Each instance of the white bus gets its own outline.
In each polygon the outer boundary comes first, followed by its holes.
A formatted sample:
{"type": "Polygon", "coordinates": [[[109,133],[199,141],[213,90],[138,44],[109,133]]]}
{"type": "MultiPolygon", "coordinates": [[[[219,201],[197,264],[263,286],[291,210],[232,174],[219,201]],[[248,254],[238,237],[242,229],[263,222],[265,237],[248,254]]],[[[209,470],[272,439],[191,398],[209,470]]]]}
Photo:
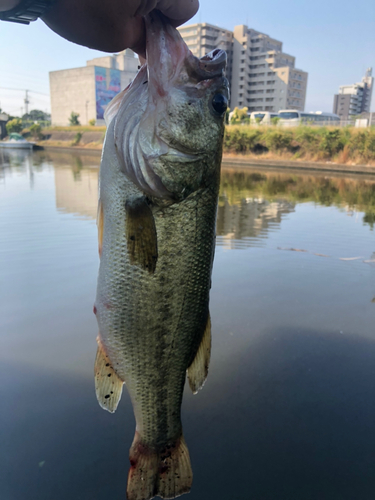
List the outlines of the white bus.
{"type": "Polygon", "coordinates": [[[278,113],[275,113],[267,111],[255,111],[257,112],[252,112],[250,115],[250,124],[255,125],[253,124],[270,125],[272,124],[272,118],[277,117],[278,117],[278,113]]]}
{"type": "Polygon", "coordinates": [[[340,117],[336,114],[319,111],[310,113],[304,112],[297,110],[280,110],[278,114],[280,119],[279,124],[285,126],[297,126],[301,124],[322,125],[337,125],[340,121],[340,117]]]}

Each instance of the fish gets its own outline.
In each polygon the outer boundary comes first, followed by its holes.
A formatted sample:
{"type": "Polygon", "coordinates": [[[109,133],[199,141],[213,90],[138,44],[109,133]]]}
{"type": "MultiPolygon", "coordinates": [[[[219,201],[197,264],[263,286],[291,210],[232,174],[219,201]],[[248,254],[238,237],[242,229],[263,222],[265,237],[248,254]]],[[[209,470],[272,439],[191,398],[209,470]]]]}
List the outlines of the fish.
{"type": "Polygon", "coordinates": [[[211,323],[209,311],[209,299],[215,243],[215,231],[225,117],[229,96],[228,82],[225,76],[226,52],[217,48],[200,59],[193,55],[178,32],[160,12],[154,11],[145,18],[146,40],[146,63],[142,65],[132,83],[112,100],[105,112],[107,127],[99,173],[98,234],[100,261],[96,296],[94,308],[99,329],[95,371],[96,396],[101,407],[110,412],[116,411],[125,383],[132,402],[136,423],[135,436],[129,452],[130,466],[127,485],[127,499],[132,500],[149,500],[156,495],[169,500],[190,491],[193,476],[188,449],[183,434],[181,420],[181,405],[186,378],[194,394],[202,388],[207,376],[211,349],[211,323]]]}

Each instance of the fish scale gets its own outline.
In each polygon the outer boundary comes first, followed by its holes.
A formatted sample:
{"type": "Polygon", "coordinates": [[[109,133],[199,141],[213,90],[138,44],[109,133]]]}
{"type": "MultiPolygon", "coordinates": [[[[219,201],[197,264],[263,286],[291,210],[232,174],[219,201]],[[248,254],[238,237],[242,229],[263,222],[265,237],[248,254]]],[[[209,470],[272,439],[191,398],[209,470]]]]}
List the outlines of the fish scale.
{"type": "Polygon", "coordinates": [[[111,102],[106,111],[108,123],[100,170],[98,224],[100,263],[96,300],[94,308],[99,326],[98,349],[95,364],[95,382],[97,398],[101,406],[111,412],[116,411],[124,382],[131,398],[136,421],[136,431],[130,451],[130,466],[127,493],[129,500],[149,500],[155,495],[172,499],[191,490],[192,476],[189,454],[183,435],[180,413],[186,374],[194,394],[203,386],[207,375],[211,345],[211,325],[208,307],[215,239],[215,230],[224,126],[223,122],[228,94],[227,81],[223,75],[226,58],[224,51],[217,50],[201,59],[193,57],[177,31],[160,15],[155,13],[145,18],[147,65],[142,67],[131,85],[111,102]]]}
{"type": "MultiPolygon", "coordinates": [[[[159,258],[154,276],[140,269],[134,271],[127,261],[122,250],[124,235],[120,233],[118,244],[112,241],[110,247],[113,275],[107,271],[106,276],[110,278],[109,293],[117,289],[119,294],[105,296],[105,301],[118,303],[118,307],[109,310],[97,303],[97,307],[103,323],[111,324],[111,328],[106,334],[102,333],[104,344],[107,345],[105,335],[114,342],[115,348],[111,350],[112,345],[108,343],[108,352],[116,367],[117,374],[126,382],[134,403],[136,416],[141,428],[150,430],[142,434],[145,442],[153,442],[159,428],[163,428],[164,422],[154,411],[156,407],[169,423],[167,437],[161,433],[155,440],[173,439],[180,430],[179,410],[182,397],[181,387],[185,380],[185,372],[198,347],[207,320],[208,285],[210,277],[210,257],[213,251],[212,224],[216,211],[216,203],[206,204],[204,193],[199,192],[181,204],[162,210],[163,217],[155,217],[159,246],[159,258]],[[196,233],[196,212],[205,212],[208,223],[196,233]],[[168,366],[168,380],[163,380],[166,376],[160,367],[164,365],[168,366]],[[172,341],[179,345],[179,352],[172,352],[172,341]],[[196,338],[193,353],[191,348],[192,336],[196,338]],[[159,393],[166,387],[168,398],[159,393]],[[126,352],[126,357],[118,356],[118,352],[126,352]],[[149,386],[150,377],[154,378],[154,384],[149,386]],[[171,406],[166,409],[166,400],[171,406]],[[143,357],[147,349],[148,358],[143,357]],[[194,215],[187,218],[190,211],[194,215]],[[172,302],[169,293],[174,295],[172,302]]],[[[105,247],[101,258],[105,260],[105,247]]],[[[208,190],[207,194],[212,199],[212,195],[208,190]]]]}

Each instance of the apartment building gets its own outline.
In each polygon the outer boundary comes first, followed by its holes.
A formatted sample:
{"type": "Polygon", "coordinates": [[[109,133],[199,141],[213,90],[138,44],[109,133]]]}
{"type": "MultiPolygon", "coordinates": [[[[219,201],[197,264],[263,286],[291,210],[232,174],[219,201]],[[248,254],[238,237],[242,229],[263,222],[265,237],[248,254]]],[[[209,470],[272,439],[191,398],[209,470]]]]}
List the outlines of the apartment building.
{"type": "Polygon", "coordinates": [[[232,66],[233,36],[233,32],[207,23],[199,23],[191,25],[178,27],[179,32],[194,55],[199,58],[217,48],[225,50],[228,58],[226,72],[226,76],[231,83],[232,75],[232,66]]]}
{"type": "Polygon", "coordinates": [[[236,26],[233,32],[205,23],[199,23],[179,28],[180,32],[193,54],[200,57],[217,47],[226,50],[228,55],[228,62],[227,77],[231,85],[230,108],[247,106],[250,111],[266,110],[277,113],[280,109],[297,109],[303,111],[305,105],[308,73],[295,68],[295,57],[282,52],[282,42],[276,40],[265,34],[243,25],[236,26]]]}
{"type": "Polygon", "coordinates": [[[282,43],[261,32],[248,28],[245,24],[234,27],[233,48],[232,78],[231,85],[231,108],[247,106],[250,112],[261,110],[277,112],[281,109],[295,109],[303,111],[305,105],[308,73],[295,68],[295,57],[282,52],[282,43]]]}
{"type": "Polygon", "coordinates": [[[372,75],[372,68],[368,68],[365,75],[362,79],[362,81],[351,85],[343,85],[339,87],[339,93],[334,95],[333,113],[339,115],[341,119],[348,119],[353,116],[361,114],[363,112],[369,113],[371,104],[372,93],[374,78],[372,75]]]}

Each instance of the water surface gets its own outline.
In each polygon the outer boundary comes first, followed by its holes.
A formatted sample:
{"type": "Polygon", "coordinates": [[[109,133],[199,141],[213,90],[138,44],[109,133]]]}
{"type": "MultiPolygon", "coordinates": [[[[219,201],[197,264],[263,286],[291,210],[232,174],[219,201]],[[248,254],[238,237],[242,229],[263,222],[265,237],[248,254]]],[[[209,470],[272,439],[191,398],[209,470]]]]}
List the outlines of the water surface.
{"type": "MultiPolygon", "coordinates": [[[[195,478],[189,500],[232,499],[271,500],[373,500],[375,488],[375,239],[375,177],[351,177],[269,171],[261,168],[241,172],[237,169],[223,171],[218,214],[216,251],[211,298],[213,349],[209,377],[202,392],[193,397],[187,388],[182,409],[185,437],[190,451],[195,478]]],[[[6,500],[107,500],[125,498],[129,448],[134,434],[134,418],[126,390],[114,416],[102,410],[95,400],[93,373],[97,327],[92,311],[98,265],[95,218],[99,156],[46,153],[0,153],[0,398],[0,498],[6,500]]]]}

